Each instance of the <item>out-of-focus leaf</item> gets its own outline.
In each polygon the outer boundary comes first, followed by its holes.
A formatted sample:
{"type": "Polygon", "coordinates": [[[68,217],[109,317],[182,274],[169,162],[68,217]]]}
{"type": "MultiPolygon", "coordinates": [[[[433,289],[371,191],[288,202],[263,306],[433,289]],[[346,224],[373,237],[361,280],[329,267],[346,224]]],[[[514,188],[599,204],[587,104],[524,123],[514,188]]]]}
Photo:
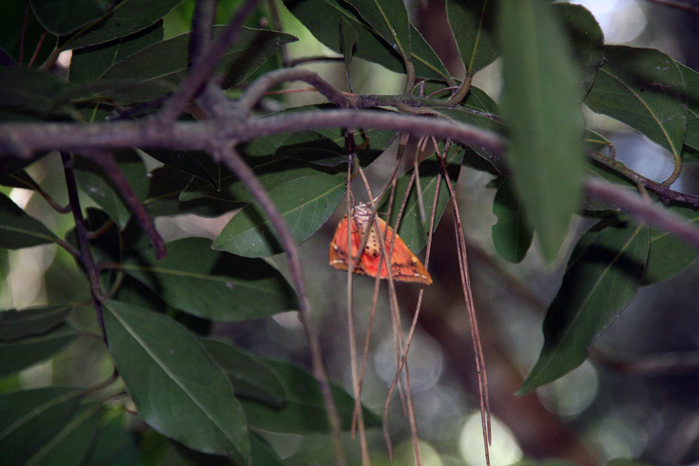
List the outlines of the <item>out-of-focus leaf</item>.
{"type": "MultiPolygon", "coordinates": [[[[284,4],[298,20],[303,23],[318,40],[338,53],[343,42],[340,27],[340,17],[344,18],[355,30],[358,36],[355,56],[381,65],[392,71],[399,73],[405,73],[404,62],[402,58],[391,45],[373,32],[355,10],[350,7],[347,3],[336,0],[285,0],[284,4]]],[[[447,69],[429,45],[415,27],[410,25],[410,31],[412,59],[417,77],[443,79],[449,76],[447,69]]]]}
{"type": "Polygon", "coordinates": [[[96,21],[104,17],[117,2],[114,0],[30,0],[33,11],[40,23],[50,32],[55,35],[64,35],[73,32],[89,23],[96,21]]]}
{"type": "MultiPolygon", "coordinates": [[[[77,156],[75,160],[75,174],[79,187],[103,209],[122,229],[131,217],[131,212],[110,176],[103,170],[101,166],[92,160],[77,156]]],[[[114,153],[114,158],[126,180],[138,199],[143,202],[148,191],[148,179],[146,169],[141,159],[134,150],[122,150],[114,153]]]]}
{"type": "Polygon", "coordinates": [[[577,77],[566,35],[551,6],[539,0],[505,0],[500,4],[499,25],[500,44],[503,55],[503,75],[504,83],[502,110],[510,132],[509,157],[517,194],[523,205],[530,227],[536,230],[544,257],[550,262],[554,260],[567,234],[571,216],[577,210],[581,198],[584,164],[581,143],[584,127],[584,123],[578,102],[577,77]]]}
{"type": "Polygon", "coordinates": [[[526,223],[522,205],[517,198],[510,179],[505,179],[498,188],[494,199],[493,212],[498,218],[497,223],[492,226],[492,235],[495,248],[502,257],[512,263],[518,263],[523,260],[531,244],[533,237],[533,233],[526,223]]]}
{"type": "Polygon", "coordinates": [[[108,412],[105,416],[103,424],[98,431],[94,446],[86,463],[87,466],[131,466],[137,463],[139,450],[136,441],[136,436],[131,433],[127,430],[127,423],[124,412],[114,410],[114,412],[108,412]]]}
{"type": "Polygon", "coordinates": [[[610,226],[605,220],[584,234],[570,259],[569,266],[557,295],[547,311],[543,326],[545,342],[539,358],[518,393],[523,394],[559,378],[577,367],[586,359],[591,346],[635,296],[640,285],[648,257],[649,241],[648,227],[625,222],[610,226]]]}
{"type": "MultiPolygon", "coordinates": [[[[283,462],[272,445],[263,437],[254,431],[250,431],[250,438],[252,462],[251,466],[285,466],[283,462]]],[[[190,449],[179,443],[174,442],[174,445],[180,455],[188,460],[188,464],[203,466],[240,466],[235,461],[223,456],[206,454],[190,449]]]]}
{"type": "MultiPolygon", "coordinates": [[[[151,45],[114,64],[102,74],[102,80],[118,80],[127,79],[136,81],[140,84],[129,89],[123,88],[113,93],[118,101],[125,104],[154,99],[166,93],[165,87],[140,86],[158,81],[168,85],[173,89],[180,83],[189,70],[188,48],[189,42],[189,32],[151,45]]],[[[282,46],[298,39],[288,34],[266,30],[245,28],[240,31],[239,39],[220,59],[216,71],[224,74],[224,80],[222,84],[224,88],[235,86],[244,80],[259,67],[282,46]]],[[[214,28],[214,37],[218,36],[225,30],[225,26],[219,26],[214,28]]]]}
{"type": "MultiPolygon", "coordinates": [[[[643,285],[647,285],[660,282],[669,279],[687,269],[699,256],[699,252],[696,247],[691,245],[669,232],[656,228],[650,228],[650,246],[646,271],[643,280],[643,285]]],[[[687,223],[699,227],[699,210],[691,206],[683,206],[671,205],[668,210],[687,219],[687,223]]],[[[658,208],[662,208],[658,203],[658,208]]]]}
{"type": "Polygon", "coordinates": [[[58,239],[43,223],[28,215],[25,211],[20,208],[8,197],[0,193],[0,248],[11,249],[18,249],[56,242],[58,239]]]}
{"type": "Polygon", "coordinates": [[[31,455],[47,440],[48,436],[56,432],[57,427],[62,426],[76,410],[80,402],[85,395],[85,391],[80,389],[64,387],[49,387],[40,389],[22,390],[0,394],[0,449],[2,453],[3,465],[12,466],[24,466],[31,455]]]}
{"type": "Polygon", "coordinates": [[[594,16],[584,6],[568,3],[555,3],[554,7],[560,15],[565,27],[569,34],[573,55],[579,66],[581,80],[579,84],[580,98],[585,96],[593,84],[598,71],[604,60],[604,35],[594,16]]]}
{"type": "Polygon", "coordinates": [[[226,376],[211,359],[194,335],[179,324],[167,317],[139,307],[115,301],[105,303],[104,321],[111,354],[125,384],[127,392],[136,405],[141,418],[157,431],[193,449],[207,453],[229,455],[246,464],[250,463],[250,446],[246,421],[226,376]]]}
{"type": "Polygon", "coordinates": [[[284,403],[284,389],[278,377],[262,360],[223,341],[214,339],[200,339],[200,342],[212,359],[228,377],[233,387],[237,397],[252,398],[276,407],[282,407],[284,403]]]}
{"type": "MultiPolygon", "coordinates": [[[[412,186],[398,230],[398,234],[412,252],[418,252],[427,244],[429,225],[436,190],[438,174],[441,170],[441,165],[434,154],[419,165],[420,182],[426,223],[421,222],[416,186],[412,186]]],[[[395,225],[399,208],[406,194],[414,169],[408,171],[397,180],[394,204],[388,221],[389,225],[395,225]]],[[[464,151],[461,147],[453,145],[450,149],[447,158],[448,175],[453,185],[455,185],[459,175],[464,151]]],[[[450,198],[446,181],[442,180],[438,196],[434,227],[435,230],[450,198]]],[[[378,212],[388,212],[388,198],[379,204],[378,212]]]]}
{"type": "Polygon", "coordinates": [[[58,304],[24,309],[20,310],[12,309],[13,310],[0,311],[0,341],[9,341],[43,334],[47,332],[61,324],[69,314],[74,307],[69,304],[58,304]]]}
{"type": "MultiPolygon", "coordinates": [[[[306,240],[325,223],[337,206],[344,195],[347,175],[343,169],[330,172],[308,169],[299,165],[299,169],[271,175],[268,179],[276,184],[267,193],[288,226],[297,244],[306,240]]],[[[257,203],[251,203],[235,215],[224,228],[213,244],[213,249],[222,250],[246,257],[259,257],[272,255],[282,251],[269,220],[264,212],[257,203]]]]}
{"type": "Polygon", "coordinates": [[[21,67],[0,67],[0,111],[36,118],[57,117],[66,118],[69,114],[57,105],[57,97],[68,85],[47,72],[21,67]]]}
{"type": "MultiPolygon", "coordinates": [[[[310,373],[292,364],[280,361],[270,360],[259,358],[269,367],[276,372],[285,388],[285,405],[280,408],[275,408],[267,404],[247,399],[240,400],[250,424],[257,428],[274,432],[302,433],[323,432],[328,432],[327,417],[323,400],[317,381],[310,373]]],[[[350,429],[354,405],[354,399],[342,389],[333,385],[332,392],[342,424],[343,429],[350,429]]],[[[363,413],[365,424],[369,427],[380,426],[381,420],[364,408],[363,413]]]]}
{"type": "Polygon", "coordinates": [[[107,69],[116,63],[144,48],[163,39],[163,21],[158,21],[151,26],[124,37],[120,37],[112,41],[79,49],[73,51],[70,64],[69,75],[70,81],[76,83],[83,83],[99,79],[107,69]]]}
{"type": "Polygon", "coordinates": [[[88,31],[69,41],[69,46],[75,49],[99,44],[132,34],[150,26],[167,14],[183,0],[123,0],[113,12],[102,21],[92,27],[88,31]]]}
{"type": "Polygon", "coordinates": [[[169,304],[175,308],[200,317],[221,321],[233,321],[270,316],[297,307],[293,291],[288,283],[280,273],[265,261],[240,257],[211,250],[211,241],[203,238],[185,238],[167,244],[168,256],[162,260],[156,260],[154,252],[150,250],[122,265],[124,271],[145,284],[169,304]]]}
{"type": "Polygon", "coordinates": [[[447,0],[446,5],[448,20],[459,50],[460,55],[468,74],[474,74],[478,71],[494,61],[498,55],[494,26],[494,3],[487,0],[470,1],[464,0],[447,0]]]}
{"type": "Polygon", "coordinates": [[[656,50],[636,48],[624,46],[605,46],[604,52],[605,64],[598,71],[594,84],[585,100],[588,107],[595,112],[613,117],[629,125],[672,153],[676,158],[680,157],[687,124],[687,105],[686,90],[681,73],[676,63],[667,55],[656,50]]]}
{"type": "Polygon", "coordinates": [[[57,464],[68,466],[81,466],[84,460],[89,453],[93,445],[97,431],[98,424],[103,413],[100,402],[87,405],[82,405],[56,434],[45,444],[35,451],[24,465],[29,466],[53,466],[57,464]]]}
{"type": "Polygon", "coordinates": [[[47,359],[62,351],[80,335],[76,330],[69,326],[64,324],[50,332],[39,336],[25,338],[14,342],[0,342],[0,377],[4,377],[18,372],[36,363],[47,359]]]}

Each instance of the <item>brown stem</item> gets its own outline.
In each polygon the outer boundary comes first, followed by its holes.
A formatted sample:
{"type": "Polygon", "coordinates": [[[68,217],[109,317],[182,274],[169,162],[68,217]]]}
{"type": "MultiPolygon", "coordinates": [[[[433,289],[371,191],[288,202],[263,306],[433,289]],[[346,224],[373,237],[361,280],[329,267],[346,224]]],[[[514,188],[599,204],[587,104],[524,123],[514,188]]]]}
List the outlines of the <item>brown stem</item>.
{"type": "Polygon", "coordinates": [[[285,251],[290,272],[299,300],[300,313],[299,317],[303,325],[309,345],[312,358],[313,372],[320,386],[327,412],[328,422],[331,428],[332,436],[336,454],[336,462],[338,466],[344,466],[346,462],[341,437],[340,419],[332,395],[330,383],[323,363],[318,333],[313,321],[309,304],[299,256],[295,241],[286,223],[253,171],[231,146],[220,146],[214,155],[223,160],[228,167],[248,189],[269,219],[285,251]]]}
{"type": "Polygon", "coordinates": [[[73,169],[73,160],[69,153],[65,152],[60,153],[63,164],[66,181],[68,196],[76,227],[76,235],[80,253],[79,260],[85,269],[90,287],[93,305],[97,313],[97,320],[102,331],[105,344],[107,338],[104,325],[98,269],[94,262],[89,245],[87,228],[82,213],[79,200],[77,185],[73,169]]]}

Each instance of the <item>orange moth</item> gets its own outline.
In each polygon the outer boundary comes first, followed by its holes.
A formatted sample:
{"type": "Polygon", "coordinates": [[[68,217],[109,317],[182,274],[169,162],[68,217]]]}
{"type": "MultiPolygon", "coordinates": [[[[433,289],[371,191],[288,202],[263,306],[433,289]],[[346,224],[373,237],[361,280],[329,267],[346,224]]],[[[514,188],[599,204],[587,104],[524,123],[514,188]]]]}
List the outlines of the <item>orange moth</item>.
{"type": "Polygon", "coordinates": [[[376,278],[381,255],[380,236],[376,224],[382,229],[385,242],[384,249],[384,263],[381,268],[380,278],[387,279],[388,273],[386,263],[386,258],[389,254],[392,239],[395,235],[393,250],[391,257],[391,274],[394,280],[430,285],[432,280],[426,268],[385,221],[376,217],[376,223],[371,224],[372,213],[369,207],[364,204],[357,204],[339,223],[330,245],[329,255],[330,265],[339,270],[348,270],[351,256],[351,260],[356,261],[364,237],[368,235],[366,245],[353,272],[376,278]],[[348,254],[348,233],[351,239],[351,254],[348,254]]]}

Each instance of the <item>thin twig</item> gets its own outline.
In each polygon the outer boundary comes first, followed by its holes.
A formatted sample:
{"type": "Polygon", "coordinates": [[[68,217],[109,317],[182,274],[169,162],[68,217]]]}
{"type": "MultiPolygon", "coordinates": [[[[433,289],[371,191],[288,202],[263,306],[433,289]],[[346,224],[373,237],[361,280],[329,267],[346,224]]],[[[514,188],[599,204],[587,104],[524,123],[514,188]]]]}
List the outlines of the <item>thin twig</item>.
{"type": "Polygon", "coordinates": [[[136,195],[131,188],[113,157],[111,153],[90,154],[92,159],[99,164],[116,186],[128,206],[138,221],[141,227],[146,233],[154,247],[155,254],[157,259],[163,259],[167,254],[164,241],[156,229],[153,221],[136,195]]]}
{"type": "Polygon", "coordinates": [[[346,462],[341,437],[340,419],[333,398],[330,383],[322,359],[321,349],[317,330],[313,321],[309,304],[299,256],[294,239],[286,223],[255,174],[232,146],[221,145],[215,153],[215,157],[223,161],[228,167],[248,189],[269,219],[285,251],[289,269],[299,300],[300,319],[303,325],[310,348],[312,359],[313,372],[320,386],[327,413],[328,422],[330,426],[336,455],[336,462],[338,466],[344,466],[346,462]]]}
{"type": "Polygon", "coordinates": [[[76,228],[76,235],[80,253],[79,260],[85,269],[90,287],[92,299],[92,303],[97,313],[97,319],[100,327],[103,333],[103,341],[107,341],[106,331],[104,325],[98,269],[94,262],[89,246],[87,226],[83,217],[78,195],[78,191],[73,168],[73,160],[70,154],[66,152],[60,153],[63,164],[69,201],[72,210],[76,228]]]}
{"type": "Polygon", "coordinates": [[[246,0],[236,12],[222,36],[213,44],[201,58],[197,59],[196,64],[190,71],[183,83],[172,97],[158,114],[157,121],[161,126],[169,126],[175,121],[188,102],[197,94],[211,76],[219,59],[225,52],[237,39],[243,22],[250,15],[257,4],[258,0],[246,0]]]}
{"type": "Polygon", "coordinates": [[[194,10],[192,16],[192,25],[190,34],[189,49],[189,60],[190,66],[197,67],[199,60],[203,58],[205,53],[211,45],[213,33],[213,27],[216,11],[216,0],[197,0],[194,4],[194,10]]]}

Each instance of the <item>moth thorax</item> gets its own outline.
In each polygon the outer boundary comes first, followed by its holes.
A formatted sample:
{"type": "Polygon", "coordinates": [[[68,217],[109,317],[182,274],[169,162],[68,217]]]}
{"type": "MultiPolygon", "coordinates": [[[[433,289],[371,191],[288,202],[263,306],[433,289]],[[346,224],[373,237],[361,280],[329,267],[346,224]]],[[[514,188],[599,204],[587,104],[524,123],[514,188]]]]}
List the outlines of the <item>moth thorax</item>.
{"type": "Polygon", "coordinates": [[[353,215],[355,220],[359,225],[363,226],[367,225],[370,220],[372,216],[372,212],[370,208],[365,204],[361,203],[356,205],[355,204],[353,211],[353,215]]]}

